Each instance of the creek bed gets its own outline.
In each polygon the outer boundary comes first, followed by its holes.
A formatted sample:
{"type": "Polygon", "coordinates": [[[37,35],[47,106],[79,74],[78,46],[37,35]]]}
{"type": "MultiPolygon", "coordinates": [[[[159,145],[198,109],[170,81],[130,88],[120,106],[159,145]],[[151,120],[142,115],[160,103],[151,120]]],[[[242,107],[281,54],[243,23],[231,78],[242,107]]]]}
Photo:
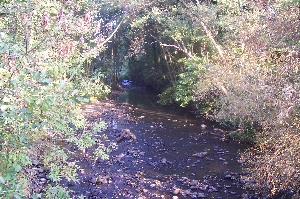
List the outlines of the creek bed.
{"type": "Polygon", "coordinates": [[[243,174],[242,167],[238,160],[238,154],[246,149],[245,145],[226,139],[222,130],[212,122],[197,118],[185,110],[172,106],[161,106],[156,103],[157,97],[152,92],[142,88],[134,88],[115,95],[109,100],[91,104],[85,107],[84,112],[87,118],[91,120],[104,119],[109,126],[104,132],[107,137],[106,145],[116,141],[124,129],[128,129],[136,136],[136,140],[132,139],[125,140],[115,145],[108,160],[90,161],[79,153],[76,157],[82,169],[79,175],[79,182],[62,182],[73,191],[73,198],[82,195],[86,198],[202,198],[246,198],[250,197],[243,188],[243,182],[241,178],[243,174]]]}

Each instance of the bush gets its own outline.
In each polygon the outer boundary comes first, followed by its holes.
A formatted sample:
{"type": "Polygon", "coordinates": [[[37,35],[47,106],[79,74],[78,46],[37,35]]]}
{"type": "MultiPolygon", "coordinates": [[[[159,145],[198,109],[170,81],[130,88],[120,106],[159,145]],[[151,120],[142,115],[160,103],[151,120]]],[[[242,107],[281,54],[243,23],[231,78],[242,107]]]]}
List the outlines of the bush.
{"type": "Polygon", "coordinates": [[[257,144],[244,155],[247,164],[247,168],[251,174],[248,185],[265,195],[273,196],[280,192],[291,190],[298,194],[300,189],[299,177],[300,173],[299,148],[300,144],[297,138],[299,134],[299,94],[300,90],[299,67],[300,62],[299,57],[300,42],[299,23],[295,23],[299,17],[297,3],[279,1],[278,3],[270,4],[265,7],[248,2],[252,12],[244,12],[239,15],[233,15],[229,11],[218,21],[221,27],[230,27],[222,36],[226,44],[227,53],[225,62],[218,57],[215,58],[215,63],[208,68],[203,79],[199,79],[199,83],[194,93],[196,99],[201,99],[208,89],[218,89],[221,94],[219,98],[220,108],[215,110],[214,119],[221,122],[230,123],[237,127],[238,131],[231,135],[236,138],[249,140],[257,144]]]}
{"type": "MultiPolygon", "coordinates": [[[[82,37],[92,38],[97,23],[93,21],[94,11],[97,7],[92,1],[16,1],[12,0],[6,3],[1,3],[0,40],[0,144],[0,198],[42,197],[36,190],[31,189],[34,178],[29,171],[33,164],[38,164],[50,169],[49,176],[53,182],[54,187],[63,177],[69,180],[76,180],[78,165],[68,160],[69,151],[58,143],[72,141],[76,144],[82,143],[75,132],[85,126],[85,120],[78,105],[89,101],[75,80],[77,76],[82,76],[81,68],[85,60],[96,55],[102,44],[94,40],[87,40],[82,37]]],[[[55,194],[59,197],[68,197],[61,187],[50,188],[45,197],[52,198],[55,194]]],[[[101,95],[107,92],[107,87],[103,90],[91,93],[101,95]]],[[[90,143],[84,143],[82,148],[88,147],[90,143]]],[[[91,137],[93,133],[88,133],[84,138],[91,137]]],[[[102,83],[96,82],[103,87],[102,83]]],[[[84,81],[88,84],[94,84],[84,81]]]]}

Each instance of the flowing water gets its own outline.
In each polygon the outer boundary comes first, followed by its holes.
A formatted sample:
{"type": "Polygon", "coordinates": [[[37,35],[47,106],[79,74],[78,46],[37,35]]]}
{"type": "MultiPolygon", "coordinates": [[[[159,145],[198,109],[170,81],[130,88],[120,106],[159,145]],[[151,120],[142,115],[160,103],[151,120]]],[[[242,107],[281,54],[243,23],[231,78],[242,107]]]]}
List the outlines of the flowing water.
{"type": "MultiPolygon", "coordinates": [[[[157,104],[158,97],[150,90],[143,88],[130,88],[112,98],[115,104],[121,104],[126,110],[131,119],[121,118],[112,118],[107,121],[108,125],[106,132],[108,136],[108,143],[117,139],[123,129],[129,129],[136,137],[136,141],[128,140],[118,143],[117,147],[111,152],[109,161],[90,162],[87,158],[78,157],[83,172],[79,175],[80,183],[65,183],[70,189],[74,190],[74,197],[82,195],[86,198],[171,198],[229,198],[247,198],[246,192],[243,188],[242,167],[238,159],[238,154],[246,149],[245,145],[226,139],[224,132],[216,123],[196,117],[187,110],[174,106],[164,106],[157,104]]],[[[95,111],[95,106],[90,105],[85,111],[95,111]]],[[[110,113],[116,111],[117,107],[111,107],[110,113]]]]}
{"type": "Polygon", "coordinates": [[[153,162],[144,171],[147,177],[154,177],[162,179],[169,175],[179,183],[175,183],[173,187],[180,187],[181,193],[186,191],[186,193],[198,191],[199,185],[209,185],[212,187],[200,188],[205,193],[207,198],[240,198],[244,190],[241,189],[240,179],[242,172],[242,168],[238,161],[238,154],[246,149],[246,146],[225,138],[224,131],[220,129],[218,124],[207,120],[195,117],[189,110],[176,106],[164,106],[157,103],[158,97],[150,90],[142,88],[132,88],[119,95],[116,100],[120,102],[126,102],[133,105],[134,109],[131,113],[138,121],[136,127],[137,132],[146,132],[147,142],[152,143],[152,148],[146,152],[150,163],[153,162]]]}

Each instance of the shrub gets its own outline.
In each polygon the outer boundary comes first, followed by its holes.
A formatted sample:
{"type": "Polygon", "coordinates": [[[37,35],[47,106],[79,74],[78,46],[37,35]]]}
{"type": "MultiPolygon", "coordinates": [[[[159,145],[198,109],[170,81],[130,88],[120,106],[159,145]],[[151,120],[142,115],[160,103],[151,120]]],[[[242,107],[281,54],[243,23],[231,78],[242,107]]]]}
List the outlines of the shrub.
{"type": "Polygon", "coordinates": [[[234,15],[230,12],[225,13],[218,23],[222,27],[230,27],[222,36],[223,41],[226,41],[226,53],[225,62],[218,57],[215,58],[215,62],[206,70],[204,78],[199,79],[199,83],[194,93],[196,99],[201,99],[208,89],[217,89],[221,92],[220,101],[220,108],[214,112],[214,117],[217,121],[233,123],[238,129],[234,136],[240,139],[249,139],[255,142],[254,148],[249,150],[245,157],[251,176],[248,185],[265,195],[273,196],[280,192],[293,189],[295,193],[299,193],[299,168],[300,164],[299,157],[299,142],[297,138],[299,134],[299,94],[300,90],[299,71],[299,40],[300,36],[298,19],[299,15],[297,3],[280,1],[276,3],[263,6],[248,2],[252,12],[243,12],[239,15],[234,15]]]}
{"type": "MultiPolygon", "coordinates": [[[[92,1],[12,1],[1,3],[0,40],[0,142],[0,198],[42,197],[31,188],[34,178],[29,171],[33,164],[38,164],[50,169],[49,176],[53,182],[54,186],[63,178],[70,180],[76,180],[77,171],[78,167],[75,162],[69,162],[68,157],[69,151],[63,148],[59,143],[73,141],[77,130],[84,127],[85,122],[78,104],[88,102],[84,92],[82,92],[75,81],[76,77],[82,76],[82,66],[85,60],[96,55],[102,44],[92,39],[97,22],[93,21],[94,11],[97,7],[92,1]]],[[[66,198],[65,192],[59,187],[51,187],[45,197],[51,198],[55,195],[66,198]]],[[[103,95],[108,89],[94,91],[92,94],[103,95]]],[[[88,147],[90,143],[84,143],[82,148],[88,147]]],[[[83,138],[91,137],[94,133],[90,133],[83,138]]],[[[74,144],[81,143],[79,137],[74,144]]],[[[86,84],[93,84],[86,80],[86,84]]],[[[102,83],[98,82],[103,87],[102,83]]]]}

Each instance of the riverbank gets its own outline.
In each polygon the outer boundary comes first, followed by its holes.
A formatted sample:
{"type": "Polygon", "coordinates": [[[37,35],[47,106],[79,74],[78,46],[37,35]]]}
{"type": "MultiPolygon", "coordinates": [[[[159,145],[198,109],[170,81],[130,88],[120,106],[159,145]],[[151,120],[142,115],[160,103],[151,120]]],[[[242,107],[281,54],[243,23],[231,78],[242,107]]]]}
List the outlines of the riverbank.
{"type": "Polygon", "coordinates": [[[214,127],[200,122],[194,123],[179,115],[167,114],[134,107],[128,103],[118,102],[114,100],[105,100],[91,103],[83,107],[83,113],[90,123],[105,121],[108,128],[97,136],[101,143],[111,148],[111,152],[108,160],[91,161],[88,149],[84,155],[78,151],[73,158],[78,162],[81,169],[79,173],[79,182],[61,182],[67,187],[73,190],[72,197],[77,198],[81,195],[87,198],[209,198],[250,198],[243,188],[242,169],[238,159],[238,151],[243,151],[245,147],[226,139],[224,135],[214,127]],[[137,139],[133,139],[129,137],[117,143],[124,129],[128,129],[137,139]]]}

